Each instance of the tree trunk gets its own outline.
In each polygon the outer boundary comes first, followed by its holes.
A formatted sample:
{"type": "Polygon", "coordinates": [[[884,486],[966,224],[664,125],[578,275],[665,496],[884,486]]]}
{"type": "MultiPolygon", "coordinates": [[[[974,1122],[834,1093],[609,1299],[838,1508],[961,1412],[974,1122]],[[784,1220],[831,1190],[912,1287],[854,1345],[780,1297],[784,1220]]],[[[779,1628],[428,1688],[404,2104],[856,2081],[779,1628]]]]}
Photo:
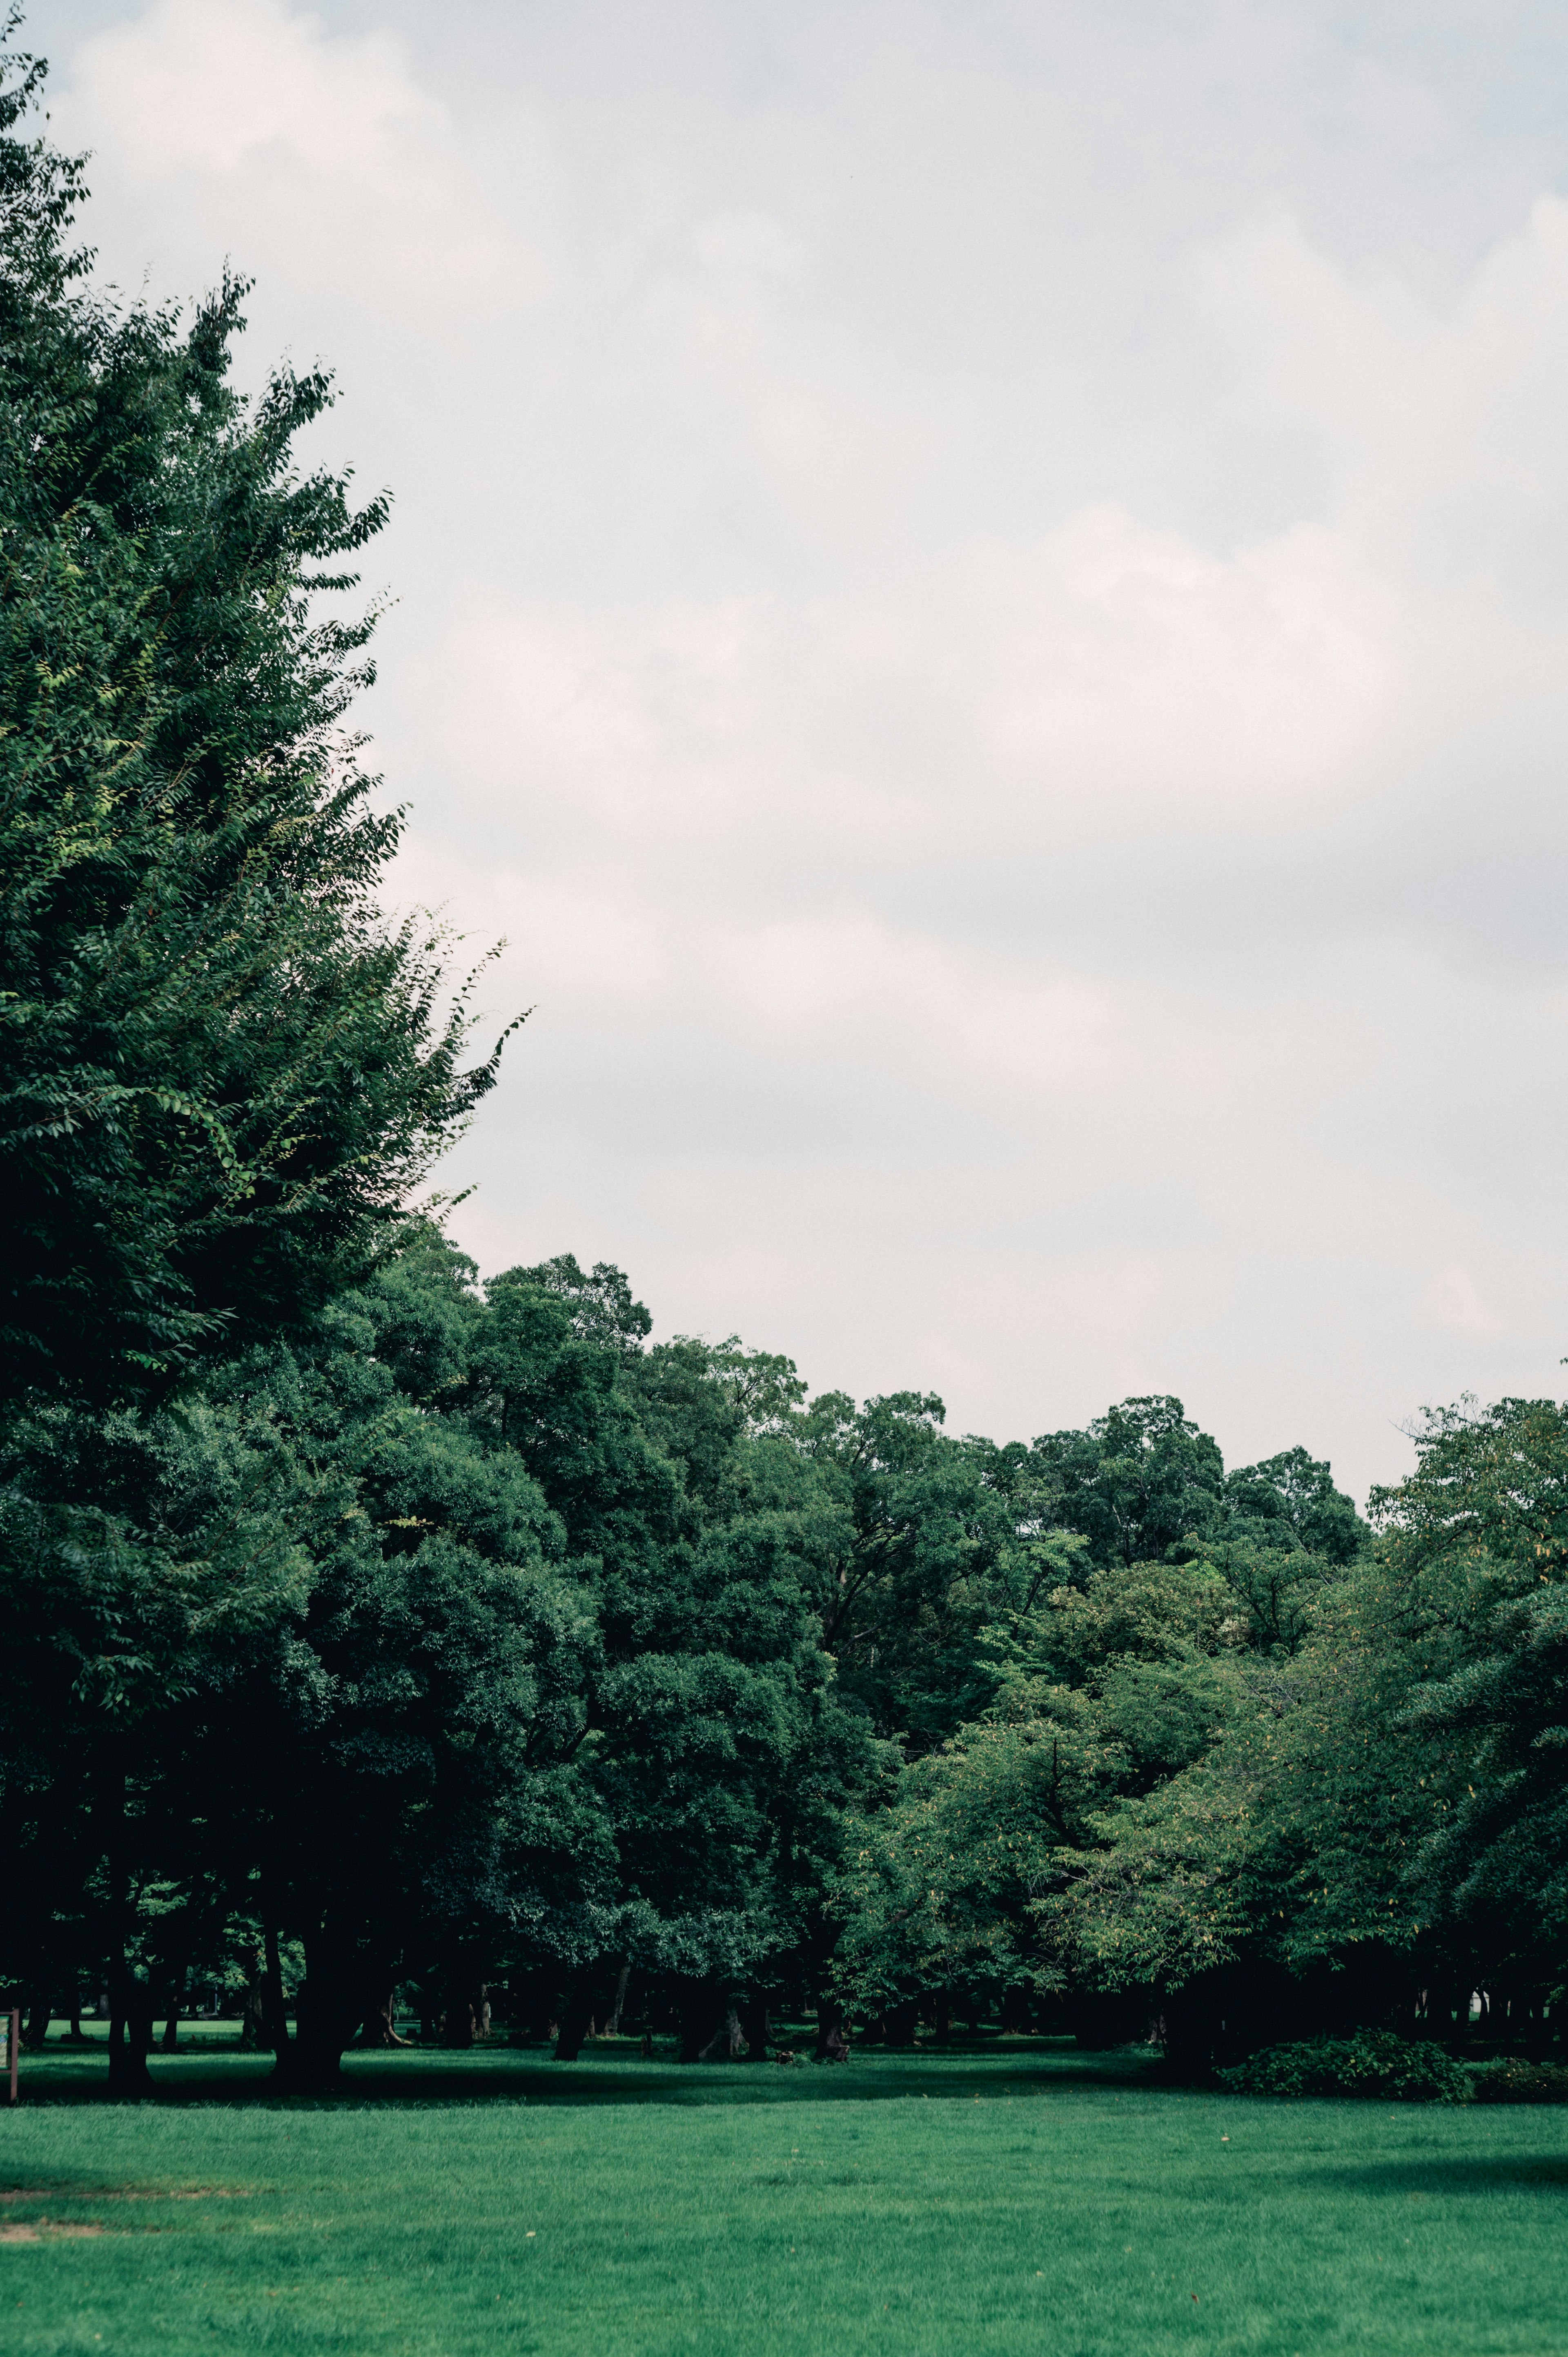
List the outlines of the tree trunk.
{"type": "Polygon", "coordinates": [[[183,1996],[188,1974],[182,1970],[170,1974],[166,2020],[160,2049],[166,2052],[177,2051],[183,1996]]]}
{"type": "Polygon", "coordinates": [[[629,1962],[624,1962],[620,1968],[611,2010],[606,2020],[603,2034],[607,2037],[618,2036],[631,1969],[629,1962]]]}
{"type": "Polygon", "coordinates": [[[578,2058],[593,2016],[593,1997],[591,1986],[585,1983],[574,1987],[558,2014],[559,2026],[554,2058],[557,2061],[575,2061],[578,2058]]]}
{"type": "Polygon", "coordinates": [[[106,1809],[105,1847],[108,1867],[110,1919],[110,2021],[108,2087],[111,2097],[136,2099],[151,2090],[146,2057],[150,2036],[150,2012],[147,2018],[148,2038],[141,2037],[141,1989],[131,1970],[127,1954],[129,1925],[124,1851],[124,1797],[123,1779],[115,1778],[106,1809]]]}
{"type": "Polygon", "coordinates": [[[747,2050],[746,2059],[760,2063],[768,2059],[768,2011],[766,2000],[751,1995],[744,2002],[740,2009],[740,2023],[747,2050]]]}
{"type": "Polygon", "coordinates": [[[473,1981],[461,1959],[452,1962],[446,1975],[446,2000],[441,2027],[441,2043],[449,2050],[467,2050],[474,2044],[478,2024],[473,1981]]]}
{"type": "Polygon", "coordinates": [[[155,1994],[150,1983],[133,1976],[127,2015],[128,2041],[134,2059],[133,2067],[141,2083],[149,2088],[152,2084],[146,2061],[154,2046],[155,2025],[155,1994]]]}
{"type": "Polygon", "coordinates": [[[262,1993],[262,2042],[270,2047],[275,2057],[273,2080],[285,2086],[294,2083],[295,2057],[287,2025],[276,1923],[269,1920],[263,1924],[263,1964],[262,1993]]]}
{"type": "Polygon", "coordinates": [[[732,2004],[726,2007],[718,2027],[697,2056],[700,2061],[718,2060],[737,2061],[743,2059],[746,2051],[746,2045],[736,2007],[732,2004]]]}
{"type": "Polygon", "coordinates": [[[365,1964],[356,1949],[338,1936],[336,1926],[326,1925],[306,1937],[306,1978],[296,1995],[292,2084],[308,2094],[332,2094],[342,2088],[341,2058],[365,2012],[364,1990],[365,1964]]]}
{"type": "Polygon", "coordinates": [[[843,2008],[835,1999],[822,1997],[818,2002],[818,2029],[814,2058],[820,2061],[843,2062],[848,2057],[848,2045],[843,2028],[843,2008]]]}
{"type": "Polygon", "coordinates": [[[46,2044],[48,2027],[51,2017],[51,2009],[48,1999],[35,1997],[28,2009],[26,2026],[22,2039],[23,2050],[32,2052],[41,2051],[46,2044]]]}
{"type": "Polygon", "coordinates": [[[121,1960],[113,1972],[109,2058],[109,2092],[112,2097],[136,2099],[152,2091],[147,2060],[152,2042],[153,2004],[151,1993],[121,1960]]]}
{"type": "Polygon", "coordinates": [[[410,2048],[413,2041],[401,2036],[396,2029],[396,2010],[395,1991],[389,1991],[378,2007],[371,2013],[367,2015],[361,2027],[361,2042],[369,2048],[410,2048]]]}
{"type": "Polygon", "coordinates": [[[253,1958],[252,1974],[242,2001],[241,2018],[241,2044],[242,2050],[257,2048],[263,2042],[265,2024],[265,1968],[263,1956],[259,1952],[253,1958]]]}

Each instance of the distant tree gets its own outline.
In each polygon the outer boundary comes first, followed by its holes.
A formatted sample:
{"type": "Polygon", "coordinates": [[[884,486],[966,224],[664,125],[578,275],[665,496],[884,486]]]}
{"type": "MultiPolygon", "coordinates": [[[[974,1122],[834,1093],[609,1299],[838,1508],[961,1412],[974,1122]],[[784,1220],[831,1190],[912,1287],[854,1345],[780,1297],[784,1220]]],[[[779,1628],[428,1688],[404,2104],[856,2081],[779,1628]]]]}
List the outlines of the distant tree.
{"type": "Polygon", "coordinates": [[[1089,1540],[1090,1560],[1097,1566],[1153,1560],[1177,1542],[1210,1532],[1223,1514],[1224,1467],[1218,1445],[1187,1419],[1180,1399],[1161,1395],[1128,1399],[1080,1431],[1058,1432],[1036,1440],[1032,1453],[1042,1473],[1058,1491],[1057,1519],[1089,1540]]]}
{"type": "Polygon", "coordinates": [[[793,1421],[792,1433],[844,1512],[822,1609],[823,1641],[836,1660],[839,1689],[865,1709],[879,1737],[899,1738],[911,1757],[932,1749],[983,1708],[995,1682],[978,1644],[988,1624],[1029,1609],[1044,1590],[1073,1577],[1083,1549],[1052,1525],[1056,1494],[1028,1453],[945,1433],[943,1403],[932,1394],[897,1393],[857,1405],[845,1394],[825,1392],[793,1421]]]}
{"type": "Polygon", "coordinates": [[[1348,1563],[1366,1548],[1371,1534],[1348,1496],[1336,1488],[1328,1462],[1314,1459],[1305,1448],[1298,1447],[1256,1464],[1233,1469],[1224,1480],[1224,1499],[1230,1522],[1260,1524],[1259,1536],[1303,1549],[1338,1566],[1348,1563]]]}
{"type": "Polygon", "coordinates": [[[1382,1616],[1413,1689],[1398,1731],[1443,1805],[1409,1877],[1429,1917],[1447,1918],[1494,1980],[1529,2004],[1560,1991],[1568,1977],[1568,1408],[1551,1401],[1507,1399],[1483,1410],[1469,1403],[1431,1415],[1417,1437],[1418,1467],[1403,1483],[1374,1492],[1370,1506],[1386,1550],[1382,1616]]]}
{"type": "Polygon", "coordinates": [[[728,1992],[766,1983],[789,1960],[821,1956],[824,1889],[842,1839],[843,1804],[869,1775],[875,1750],[865,1715],[846,1706],[822,1644],[822,1617],[848,1527],[839,1490],[786,1428],[790,1386],[780,1367],[730,1342],[714,1348],[690,1339],[642,1351],[648,1318],[618,1270],[558,1261],[503,1274],[487,1287],[487,1319],[474,1344],[470,1416],[505,1436],[561,1520],[572,1565],[596,1615],[603,1652],[590,1680],[584,1771],[601,1804],[617,1850],[616,1906],[580,1913],[573,1969],[562,1972],[565,2054],[628,1963],[682,2011],[689,2049],[714,2031],[728,1992]]]}

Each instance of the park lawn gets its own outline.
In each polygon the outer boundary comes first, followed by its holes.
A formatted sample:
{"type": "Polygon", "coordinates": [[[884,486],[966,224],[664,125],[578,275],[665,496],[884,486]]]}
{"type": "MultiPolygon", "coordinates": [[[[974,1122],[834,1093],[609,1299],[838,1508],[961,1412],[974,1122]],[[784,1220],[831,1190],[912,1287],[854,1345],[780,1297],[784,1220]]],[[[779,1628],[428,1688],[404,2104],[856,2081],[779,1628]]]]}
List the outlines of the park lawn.
{"type": "Polygon", "coordinates": [[[341,2102],[269,2101],[255,2060],[197,2050],[154,2065],[160,2096],[135,2106],[98,2101],[102,2056],[27,2058],[30,2101],[0,2118],[0,2350],[182,2357],[234,2350],[452,2357],[489,2351],[588,2357],[982,2352],[1047,2357],[1157,2357],[1172,2352],[1568,2353],[1568,2109],[1287,2104],[1162,2091],[1136,2061],[1039,2047],[968,2056],[859,2056],[842,2068],[678,2065],[598,2056],[564,2067],[531,2053],[354,2058],[341,2102]]]}

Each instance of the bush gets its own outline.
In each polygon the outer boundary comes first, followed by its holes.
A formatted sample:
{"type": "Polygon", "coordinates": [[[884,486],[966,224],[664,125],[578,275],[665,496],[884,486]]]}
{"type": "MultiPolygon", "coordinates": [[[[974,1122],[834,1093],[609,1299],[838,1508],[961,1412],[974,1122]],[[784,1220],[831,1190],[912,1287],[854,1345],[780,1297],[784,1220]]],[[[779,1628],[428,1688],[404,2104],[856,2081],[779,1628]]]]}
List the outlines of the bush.
{"type": "Polygon", "coordinates": [[[1242,2093],[1290,2096],[1348,2096],[1391,2100],[1460,2103],[1470,2099],[1471,2075],[1433,2041],[1410,2041],[1390,2031],[1363,2030],[1346,2040],[1322,2040],[1272,2047],[1218,2074],[1225,2084],[1242,2093]]]}
{"type": "Polygon", "coordinates": [[[1499,2061],[1472,2074],[1472,2100],[1480,2103],[1568,2103],[1568,2067],[1511,2060],[1499,2061]]]}

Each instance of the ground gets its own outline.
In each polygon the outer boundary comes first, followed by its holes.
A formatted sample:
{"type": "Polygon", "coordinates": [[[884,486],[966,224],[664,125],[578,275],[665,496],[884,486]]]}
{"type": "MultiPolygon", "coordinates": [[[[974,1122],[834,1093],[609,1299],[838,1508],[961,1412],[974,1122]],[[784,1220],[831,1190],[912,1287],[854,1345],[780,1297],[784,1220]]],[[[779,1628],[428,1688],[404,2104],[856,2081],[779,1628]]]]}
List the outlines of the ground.
{"type": "Polygon", "coordinates": [[[860,2055],[843,2067],[642,2063],[633,2049],[557,2066],[541,2052],[352,2058],[338,2104],[269,2101],[263,2061],[212,2050],[155,2062],[158,2096],[135,2106],[102,2102],[102,2056],[25,2058],[25,2104],[0,2117],[0,2349],[36,2357],[184,2357],[244,2350],[421,2357],[537,2352],[554,2357],[821,2357],[864,2352],[896,2357],[1156,2357],[1201,2350],[1305,2357],[1342,2351],[1415,2357],[1568,2357],[1568,2107],[1462,2109],[1233,2099],[1159,2089],[1140,2060],[1023,2043],[960,2056],[860,2055]]]}

